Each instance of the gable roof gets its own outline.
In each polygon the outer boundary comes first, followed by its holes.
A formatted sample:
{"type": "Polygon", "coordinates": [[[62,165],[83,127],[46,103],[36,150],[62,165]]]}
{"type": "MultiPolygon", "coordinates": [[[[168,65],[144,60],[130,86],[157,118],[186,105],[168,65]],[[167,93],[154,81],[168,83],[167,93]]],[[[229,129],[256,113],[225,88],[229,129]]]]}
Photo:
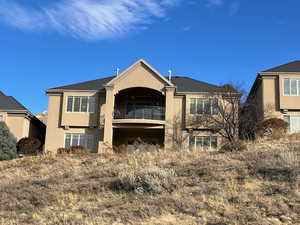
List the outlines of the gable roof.
{"type": "MultiPolygon", "coordinates": [[[[173,76],[171,80],[173,84],[177,88],[177,92],[216,92],[224,90],[222,87],[197,80],[184,76],[173,76]]],[[[48,89],[46,92],[59,91],[66,91],[70,90],[79,91],[105,91],[105,85],[114,79],[117,76],[110,76],[112,77],[108,77],[89,81],[77,83],[69,85],[48,89]]],[[[164,77],[165,80],[168,77],[164,77]]]]}
{"type": "Polygon", "coordinates": [[[104,91],[105,89],[105,85],[114,78],[115,78],[115,76],[111,76],[109,77],[101,78],[99,79],[82,82],[64,86],[61,86],[53,88],[47,89],[46,92],[49,92],[57,90],[69,90],[88,91],[104,91]]]}
{"type": "Polygon", "coordinates": [[[3,92],[0,91],[0,110],[9,110],[24,111],[28,111],[25,107],[14,98],[10,96],[6,96],[3,92]]]}
{"type": "Polygon", "coordinates": [[[300,61],[298,60],[299,61],[294,61],[289,63],[278,66],[264,71],[262,72],[300,72],[300,61]]]}
{"type": "Polygon", "coordinates": [[[133,68],[140,64],[143,64],[161,79],[170,86],[175,86],[170,81],[163,76],[149,64],[143,59],[140,59],[132,65],[119,75],[114,78],[109,82],[105,85],[109,86],[112,85],[123,76],[129,71],[133,68]]]}

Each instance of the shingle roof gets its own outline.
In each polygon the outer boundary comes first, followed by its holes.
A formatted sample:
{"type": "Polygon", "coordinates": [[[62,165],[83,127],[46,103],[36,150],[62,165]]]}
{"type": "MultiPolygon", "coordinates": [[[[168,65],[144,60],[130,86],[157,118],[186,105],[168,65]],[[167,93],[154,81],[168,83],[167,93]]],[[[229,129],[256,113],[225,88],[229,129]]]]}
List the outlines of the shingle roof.
{"type": "Polygon", "coordinates": [[[3,92],[0,91],[0,110],[24,110],[28,111],[25,107],[14,98],[10,96],[6,96],[3,92]]]}
{"type": "MultiPolygon", "coordinates": [[[[218,86],[210,84],[187,77],[183,76],[173,76],[171,82],[177,87],[177,91],[180,92],[213,92],[225,90],[220,86],[218,86]]],[[[91,91],[98,90],[104,90],[104,85],[114,78],[114,76],[110,76],[112,77],[101,78],[101,79],[94,80],[78,83],[73,84],[49,89],[46,91],[57,90],[88,90],[86,91],[93,90],[91,91]]]]}
{"type": "Polygon", "coordinates": [[[262,72],[300,72],[300,61],[294,61],[292,62],[278,66],[264,71],[262,72]]]}

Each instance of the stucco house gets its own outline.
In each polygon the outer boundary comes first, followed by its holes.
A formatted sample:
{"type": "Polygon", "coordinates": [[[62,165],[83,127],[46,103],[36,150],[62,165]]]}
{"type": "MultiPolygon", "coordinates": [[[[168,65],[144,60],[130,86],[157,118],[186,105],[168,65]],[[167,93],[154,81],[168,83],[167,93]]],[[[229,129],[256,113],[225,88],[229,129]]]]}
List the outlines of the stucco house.
{"type": "Polygon", "coordinates": [[[44,144],[45,138],[46,126],[38,119],[27,109],[19,102],[15,98],[10,96],[6,96],[3,92],[0,91],[0,121],[4,121],[14,136],[19,140],[24,137],[28,137],[37,138],[44,144]]]}
{"type": "Polygon", "coordinates": [[[263,119],[267,118],[274,117],[280,118],[286,120],[289,124],[289,132],[300,132],[300,61],[294,61],[289,63],[282,65],[260,72],[257,76],[247,99],[248,103],[253,103],[257,106],[259,117],[259,119],[263,119]]]}
{"type": "Polygon", "coordinates": [[[68,147],[76,145],[82,145],[92,152],[104,153],[109,147],[124,145],[131,151],[136,139],[140,138],[146,143],[163,147],[167,149],[173,148],[174,138],[174,133],[182,135],[184,144],[192,149],[198,147],[206,149],[217,148],[220,141],[219,137],[204,127],[195,129],[187,123],[187,118],[191,115],[207,113],[214,113],[213,105],[216,101],[208,94],[222,91],[222,87],[199,81],[188,77],[178,76],[166,77],[162,75],[144,60],[140,59],[119,75],[49,89],[45,91],[49,97],[48,118],[45,149],[49,151],[55,151],[61,147],[68,147]]]}

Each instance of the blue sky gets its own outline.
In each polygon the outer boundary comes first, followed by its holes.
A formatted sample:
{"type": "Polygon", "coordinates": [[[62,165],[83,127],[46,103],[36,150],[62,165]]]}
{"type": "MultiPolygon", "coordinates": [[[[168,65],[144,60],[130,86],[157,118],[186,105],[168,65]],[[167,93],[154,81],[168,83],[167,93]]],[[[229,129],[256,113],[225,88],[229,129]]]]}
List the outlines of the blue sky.
{"type": "Polygon", "coordinates": [[[171,68],[174,74],[188,76],[211,83],[218,84],[233,81],[244,84],[245,88],[250,89],[257,72],[295,60],[300,59],[300,31],[299,27],[300,17],[300,0],[159,0],[15,0],[0,0],[0,90],[15,97],[34,113],[46,110],[48,101],[44,91],[49,88],[113,75],[115,68],[125,69],[139,58],[143,58],[164,75],[171,68]]]}

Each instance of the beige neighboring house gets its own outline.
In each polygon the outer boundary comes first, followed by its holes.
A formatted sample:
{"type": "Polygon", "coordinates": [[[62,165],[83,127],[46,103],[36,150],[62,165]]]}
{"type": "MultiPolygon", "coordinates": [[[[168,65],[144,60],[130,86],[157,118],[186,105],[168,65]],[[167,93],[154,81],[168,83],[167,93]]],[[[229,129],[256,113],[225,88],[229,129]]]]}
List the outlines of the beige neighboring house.
{"type": "Polygon", "coordinates": [[[262,72],[258,73],[257,77],[252,87],[249,95],[247,100],[249,103],[253,103],[257,106],[260,117],[262,119],[273,117],[280,118],[286,120],[289,124],[289,132],[300,132],[300,61],[295,61],[270,69],[266,70],[262,72]]]}
{"type": "Polygon", "coordinates": [[[166,77],[162,75],[150,65],[141,59],[117,76],[108,77],[80,83],[48,89],[46,92],[49,97],[47,130],[45,150],[55,151],[59,148],[80,145],[84,146],[91,152],[105,153],[111,146],[124,146],[131,152],[134,148],[135,142],[138,138],[151,145],[172,149],[174,138],[180,139],[186,148],[189,144],[191,150],[197,147],[208,149],[216,148],[221,140],[216,135],[206,129],[195,129],[187,125],[187,119],[191,115],[206,113],[214,113],[213,105],[214,99],[210,98],[210,93],[220,92],[223,87],[210,84],[187,77],[180,76],[166,77]]]}
{"type": "Polygon", "coordinates": [[[39,120],[28,110],[20,103],[14,98],[10,96],[6,96],[3,92],[0,91],[0,121],[5,122],[8,127],[13,135],[19,140],[24,137],[29,137],[38,138],[44,144],[45,138],[46,126],[39,120]]]}

